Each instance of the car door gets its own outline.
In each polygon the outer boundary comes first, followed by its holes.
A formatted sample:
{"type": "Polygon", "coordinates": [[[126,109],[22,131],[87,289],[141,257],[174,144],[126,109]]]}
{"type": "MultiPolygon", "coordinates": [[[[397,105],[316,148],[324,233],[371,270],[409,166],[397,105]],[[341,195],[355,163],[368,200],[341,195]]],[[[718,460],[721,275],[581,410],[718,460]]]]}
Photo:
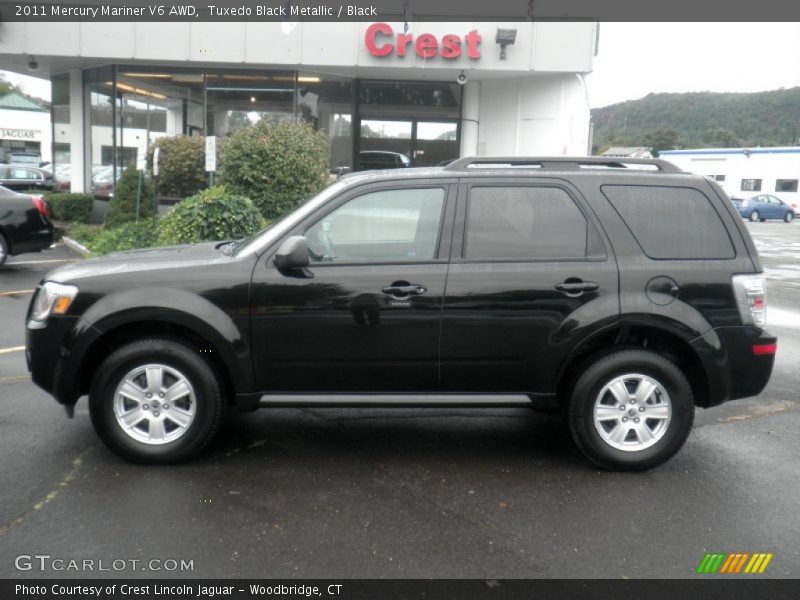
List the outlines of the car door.
{"type": "Polygon", "coordinates": [[[273,392],[424,392],[437,390],[441,313],[451,236],[456,186],[445,180],[397,180],[358,187],[344,192],[295,228],[289,235],[304,235],[308,241],[310,264],[305,270],[284,273],[273,264],[274,247],[262,256],[254,272],[251,299],[251,328],[256,377],[262,390],[273,392]]]}
{"type": "Polygon", "coordinates": [[[560,180],[540,178],[514,180],[469,180],[460,187],[451,264],[448,276],[442,327],[442,386],[444,391],[552,394],[560,365],[579,340],[619,318],[618,277],[616,262],[590,211],[585,207],[576,190],[560,180]]]}
{"type": "Polygon", "coordinates": [[[786,209],[785,205],[781,201],[780,199],[774,196],[768,195],[767,197],[769,204],[769,217],[776,219],[781,219],[785,216],[786,209]]]}

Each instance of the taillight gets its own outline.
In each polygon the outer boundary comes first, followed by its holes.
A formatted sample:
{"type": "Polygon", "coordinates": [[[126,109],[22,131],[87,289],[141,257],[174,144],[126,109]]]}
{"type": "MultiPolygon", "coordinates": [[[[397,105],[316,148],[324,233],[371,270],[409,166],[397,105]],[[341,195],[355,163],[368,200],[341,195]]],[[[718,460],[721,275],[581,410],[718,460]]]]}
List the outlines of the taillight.
{"type": "Polygon", "coordinates": [[[43,217],[48,217],[48,211],[47,206],[45,202],[41,196],[33,196],[32,201],[35,206],[39,212],[43,217]]]}
{"type": "Polygon", "coordinates": [[[732,283],[740,315],[743,323],[762,328],[766,327],[767,307],[766,282],[764,273],[745,275],[733,275],[732,283]]]}

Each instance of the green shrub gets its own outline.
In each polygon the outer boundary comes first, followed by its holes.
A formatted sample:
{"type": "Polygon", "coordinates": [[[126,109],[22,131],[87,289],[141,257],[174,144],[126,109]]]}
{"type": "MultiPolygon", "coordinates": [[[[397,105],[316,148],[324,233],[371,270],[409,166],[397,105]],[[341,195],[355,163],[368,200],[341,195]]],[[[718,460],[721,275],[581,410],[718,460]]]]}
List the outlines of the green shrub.
{"type": "MultiPolygon", "coordinates": [[[[110,199],[104,223],[109,230],[128,222],[136,221],[137,192],[139,175],[135,167],[131,165],[123,173],[117,182],[114,193],[114,197],[110,199]]],[[[146,176],[142,181],[141,195],[139,211],[140,219],[152,218],[156,211],[157,201],[152,184],[146,176]]]]}
{"type": "Polygon", "coordinates": [[[138,222],[130,222],[112,229],[105,228],[77,227],[70,227],[69,236],[81,243],[93,254],[104,254],[140,248],[147,248],[157,245],[158,237],[158,220],[150,217],[138,222]]]}
{"type": "Polygon", "coordinates": [[[94,201],[92,195],[81,193],[50,193],[45,195],[45,199],[50,213],[53,218],[62,221],[84,223],[88,222],[90,216],[92,211],[94,201]]]}
{"type": "Polygon", "coordinates": [[[240,194],[253,199],[265,218],[272,219],[283,214],[323,188],[327,181],[330,162],[330,144],[326,134],[314,131],[308,124],[274,123],[262,121],[255,125],[237,131],[220,145],[218,182],[226,187],[231,193],[240,194]]]}
{"type": "Polygon", "coordinates": [[[156,191],[159,195],[170,196],[188,197],[207,187],[208,176],[205,170],[205,138],[201,137],[176,136],[159,138],[148,150],[148,166],[152,173],[154,152],[155,148],[159,148],[159,174],[154,177],[156,191]]]}
{"type": "Polygon", "coordinates": [[[243,196],[231,194],[222,186],[214,186],[182,201],[168,214],[161,221],[159,227],[159,240],[162,245],[200,242],[213,240],[236,239],[249,235],[261,228],[264,223],[259,210],[251,200],[243,196]]]}

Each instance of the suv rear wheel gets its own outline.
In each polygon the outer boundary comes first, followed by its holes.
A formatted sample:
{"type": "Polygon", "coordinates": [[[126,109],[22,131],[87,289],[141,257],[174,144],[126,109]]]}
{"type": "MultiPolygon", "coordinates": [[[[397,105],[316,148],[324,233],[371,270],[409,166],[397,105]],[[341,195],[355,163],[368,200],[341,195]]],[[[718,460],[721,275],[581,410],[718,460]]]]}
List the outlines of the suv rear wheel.
{"type": "Polygon", "coordinates": [[[212,369],[195,351],[175,341],[160,339],[146,339],[128,344],[114,351],[99,367],[91,386],[89,403],[92,422],[101,439],[115,452],[130,460],[146,463],[173,463],[189,459],[210,442],[219,428],[224,401],[219,383],[212,369]]]}
{"type": "Polygon", "coordinates": [[[591,364],[578,379],[569,398],[569,422],[572,435],[578,447],[586,457],[600,467],[611,470],[643,470],[657,466],[672,457],[682,446],[690,433],[694,416],[694,406],[691,388],[685,376],[677,366],[657,353],[644,350],[625,350],[608,355],[591,364]]]}

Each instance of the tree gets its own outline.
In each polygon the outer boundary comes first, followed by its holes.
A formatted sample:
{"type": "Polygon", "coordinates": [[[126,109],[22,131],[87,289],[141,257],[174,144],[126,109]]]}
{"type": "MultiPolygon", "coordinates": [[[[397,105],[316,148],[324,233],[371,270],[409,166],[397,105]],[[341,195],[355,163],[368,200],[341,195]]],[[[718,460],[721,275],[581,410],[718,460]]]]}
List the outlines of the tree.
{"type": "Polygon", "coordinates": [[[741,145],[741,141],[735,133],[729,129],[721,128],[712,131],[711,138],[712,146],[724,148],[724,147],[731,148],[738,147],[741,145]]]}
{"type": "MultiPolygon", "coordinates": [[[[114,196],[109,202],[105,218],[105,226],[109,229],[137,220],[137,196],[139,192],[139,174],[134,165],[130,165],[123,173],[116,184],[114,196]]],[[[143,177],[141,187],[141,194],[139,200],[139,217],[141,221],[155,216],[157,205],[157,200],[152,184],[148,178],[143,177]]]]}
{"type": "Polygon", "coordinates": [[[659,127],[658,129],[651,131],[644,136],[644,144],[651,147],[655,156],[661,151],[674,149],[676,148],[679,135],[674,129],[666,127],[659,127]]]}

